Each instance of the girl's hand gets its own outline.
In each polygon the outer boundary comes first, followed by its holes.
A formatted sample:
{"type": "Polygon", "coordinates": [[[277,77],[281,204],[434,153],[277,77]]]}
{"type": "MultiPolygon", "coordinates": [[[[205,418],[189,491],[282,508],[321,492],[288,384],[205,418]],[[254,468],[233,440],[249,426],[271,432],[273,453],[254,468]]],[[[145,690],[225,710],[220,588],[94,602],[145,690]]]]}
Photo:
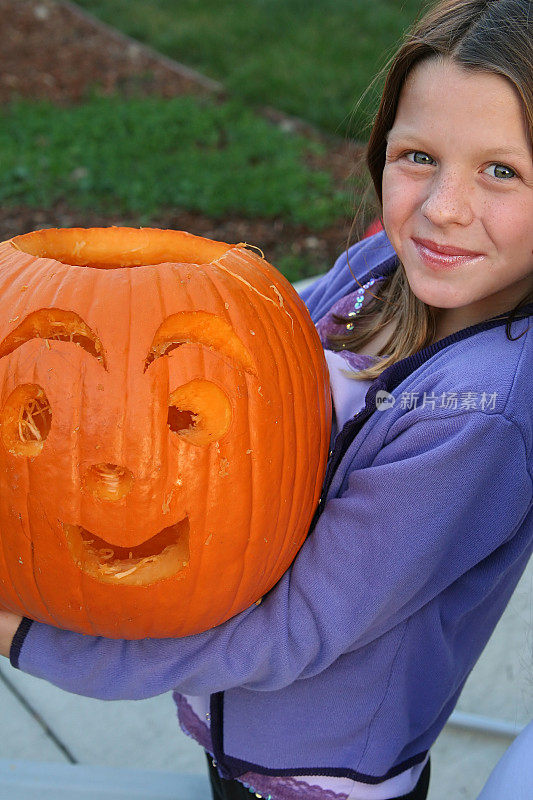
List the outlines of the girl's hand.
{"type": "Polygon", "coordinates": [[[22,619],[22,617],[7,611],[0,610],[0,655],[9,658],[12,641],[22,619]]]}

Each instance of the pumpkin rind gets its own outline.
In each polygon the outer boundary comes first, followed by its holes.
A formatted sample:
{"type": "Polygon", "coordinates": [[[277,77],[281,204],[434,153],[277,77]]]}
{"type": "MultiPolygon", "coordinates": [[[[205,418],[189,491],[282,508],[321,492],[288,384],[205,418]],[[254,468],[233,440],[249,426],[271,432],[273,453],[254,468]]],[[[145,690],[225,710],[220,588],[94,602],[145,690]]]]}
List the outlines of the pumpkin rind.
{"type": "Polygon", "coordinates": [[[0,246],[0,605],[18,613],[71,630],[117,638],[181,636],[209,629],[258,601],[289,567],[305,537],[319,498],[330,440],[331,404],[327,368],[320,340],[303,303],[283,275],[245,246],[213,242],[184,232],[149,229],[53,229],[17,237],[0,246]],[[14,413],[27,414],[11,402],[24,385],[41,397],[42,440],[29,455],[12,446],[14,413]],[[99,573],[99,554],[108,571],[99,573]],[[163,558],[172,553],[172,568],[163,558]]]}

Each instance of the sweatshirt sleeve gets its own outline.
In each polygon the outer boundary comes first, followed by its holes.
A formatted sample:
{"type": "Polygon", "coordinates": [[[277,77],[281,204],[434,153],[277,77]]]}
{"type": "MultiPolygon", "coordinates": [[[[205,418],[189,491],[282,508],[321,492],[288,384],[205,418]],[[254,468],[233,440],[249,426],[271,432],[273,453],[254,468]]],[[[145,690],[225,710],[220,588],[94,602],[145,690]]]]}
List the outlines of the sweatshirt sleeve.
{"type": "Polygon", "coordinates": [[[486,559],[492,559],[498,580],[505,580],[506,562],[501,550],[517,536],[522,550],[531,545],[532,488],[524,439],[519,428],[505,417],[473,411],[442,416],[429,412],[391,438],[370,466],[350,472],[343,492],[327,501],[319,521],[288,570],[259,606],[253,606],[211,631],[179,639],[112,640],[64,631],[34,621],[18,639],[18,668],[68,691],[100,699],[141,699],[175,689],[187,694],[208,694],[239,686],[258,691],[275,690],[323,671],[342,654],[368,644],[421,609],[461,577],[469,587],[476,580],[484,601],[490,602],[491,585],[487,578],[486,559]]]}

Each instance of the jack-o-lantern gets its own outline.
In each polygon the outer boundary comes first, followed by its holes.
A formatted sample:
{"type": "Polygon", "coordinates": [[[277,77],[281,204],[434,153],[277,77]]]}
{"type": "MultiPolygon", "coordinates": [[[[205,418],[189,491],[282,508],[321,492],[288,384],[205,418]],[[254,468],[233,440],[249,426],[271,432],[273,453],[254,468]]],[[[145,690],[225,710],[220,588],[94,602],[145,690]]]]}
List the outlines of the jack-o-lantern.
{"type": "Polygon", "coordinates": [[[211,628],[258,601],[289,567],[305,537],[318,501],[329,447],[331,408],[327,368],[318,336],[301,299],[281,274],[245,245],[229,245],[179,231],[114,227],[41,230],[0,243],[0,606],[63,628],[115,638],[182,636],[211,628]]]}

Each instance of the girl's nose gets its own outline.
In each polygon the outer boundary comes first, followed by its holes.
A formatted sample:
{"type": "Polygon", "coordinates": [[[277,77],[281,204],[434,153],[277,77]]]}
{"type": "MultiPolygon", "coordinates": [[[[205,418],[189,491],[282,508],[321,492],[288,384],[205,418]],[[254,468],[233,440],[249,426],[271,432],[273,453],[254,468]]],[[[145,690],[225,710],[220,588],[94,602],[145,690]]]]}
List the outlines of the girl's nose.
{"type": "Polygon", "coordinates": [[[467,225],[471,223],[473,218],[472,199],[473,188],[461,176],[449,174],[437,177],[431,185],[428,195],[421,208],[422,212],[427,219],[435,225],[441,227],[452,224],[467,225]]]}

